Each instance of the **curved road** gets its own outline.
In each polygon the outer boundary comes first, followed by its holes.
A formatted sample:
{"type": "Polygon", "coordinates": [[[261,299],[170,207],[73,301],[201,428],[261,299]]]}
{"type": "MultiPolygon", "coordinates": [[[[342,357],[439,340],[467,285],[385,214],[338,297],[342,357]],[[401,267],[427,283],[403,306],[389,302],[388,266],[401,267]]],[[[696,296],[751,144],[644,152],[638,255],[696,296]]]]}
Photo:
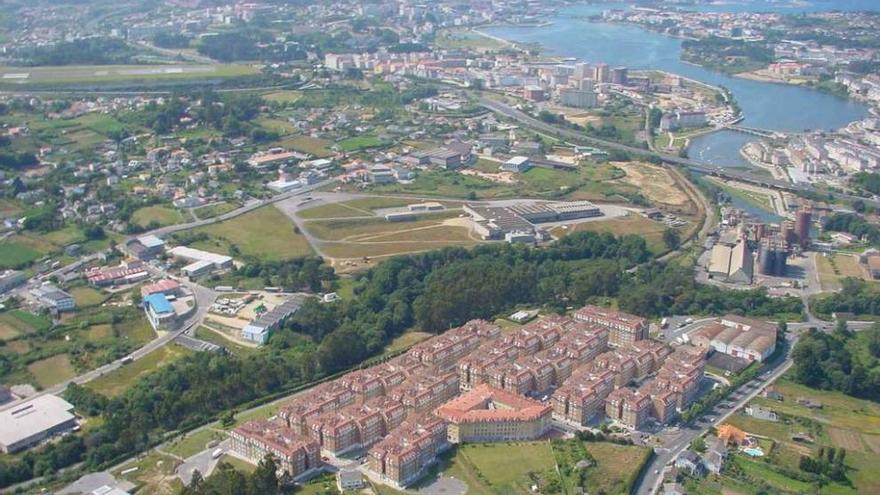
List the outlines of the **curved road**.
{"type": "MultiPolygon", "coordinates": [[[[766,177],[716,166],[695,160],[662,153],[653,152],[645,148],[640,148],[589,136],[584,133],[546,123],[531,116],[507,104],[484,97],[479,100],[482,106],[496,113],[517,121],[529,127],[574,141],[619,151],[646,158],[658,157],[665,163],[686,167],[697,172],[740,181],[764,187],[798,193],[809,193],[826,194],[826,192],[807,185],[799,185],[766,177]]],[[[835,193],[836,197],[852,200],[858,199],[875,206],[880,206],[880,202],[870,199],[842,193],[835,193]]]]}

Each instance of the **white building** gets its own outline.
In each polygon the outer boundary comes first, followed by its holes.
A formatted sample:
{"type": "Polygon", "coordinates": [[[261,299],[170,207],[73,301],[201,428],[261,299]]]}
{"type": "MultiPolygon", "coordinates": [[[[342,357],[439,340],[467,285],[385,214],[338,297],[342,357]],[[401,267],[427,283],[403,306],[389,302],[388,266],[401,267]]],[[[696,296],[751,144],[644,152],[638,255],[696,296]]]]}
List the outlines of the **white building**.
{"type": "Polygon", "coordinates": [[[29,448],[54,435],[72,430],[77,426],[76,418],[73,413],[74,406],[55,395],[47,394],[35,398],[10,409],[0,412],[0,449],[5,453],[13,453],[29,448]]]}
{"type": "Polygon", "coordinates": [[[49,283],[44,283],[43,285],[31,290],[31,294],[45,307],[50,310],[58,311],[59,312],[73,310],[76,306],[74,298],[68,293],[49,283]]]}

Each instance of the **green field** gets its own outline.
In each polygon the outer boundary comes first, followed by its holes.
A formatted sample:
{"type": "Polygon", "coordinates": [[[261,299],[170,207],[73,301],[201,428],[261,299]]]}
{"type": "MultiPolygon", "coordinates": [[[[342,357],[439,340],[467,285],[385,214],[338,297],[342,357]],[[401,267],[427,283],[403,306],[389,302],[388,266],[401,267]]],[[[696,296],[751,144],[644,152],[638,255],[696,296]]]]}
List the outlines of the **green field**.
{"type": "Polygon", "coordinates": [[[191,232],[202,232],[208,234],[211,240],[194,243],[192,247],[215,252],[228,253],[230,246],[235,246],[242,256],[258,258],[264,260],[280,260],[312,255],[312,250],[304,236],[295,232],[293,223],[281,212],[270,205],[249,212],[236,218],[196,229],[191,232]]]}
{"type": "Polygon", "coordinates": [[[192,210],[198,219],[206,219],[225,214],[240,207],[240,204],[229,202],[222,202],[195,208],[192,210]]]}
{"type": "Polygon", "coordinates": [[[155,205],[141,208],[135,211],[132,216],[132,222],[143,228],[160,227],[177,224],[183,222],[183,216],[178,210],[168,207],[155,205]]]}
{"type": "Polygon", "coordinates": [[[34,362],[28,365],[28,370],[34,378],[36,382],[40,387],[45,388],[57,384],[75,377],[76,373],[66,354],[62,354],[34,362]]]}
{"type": "Polygon", "coordinates": [[[309,154],[320,158],[327,157],[334,153],[330,149],[332,142],[323,139],[315,138],[308,136],[297,136],[277,141],[272,143],[271,147],[282,147],[309,154]]]}
{"type": "MultiPolygon", "coordinates": [[[[832,494],[880,493],[880,472],[875,467],[880,464],[880,404],[847,396],[837,392],[815,390],[795,383],[784,376],[773,387],[785,397],[782,402],[761,397],[756,398],[750,403],[771,409],[781,417],[776,423],[748,417],[740,411],[729,418],[729,422],[749,433],[768,438],[769,455],[760,459],[751,459],[741,455],[735,456],[735,466],[745,477],[730,475],[753,490],[756,486],[769,485],[769,489],[779,493],[810,493],[815,485],[793,477],[792,473],[799,473],[799,460],[802,455],[815,456],[820,447],[833,447],[846,450],[847,475],[853,486],[834,482],[824,485],[817,493],[832,494]],[[811,409],[797,404],[797,398],[807,398],[822,403],[821,409],[811,409]],[[796,433],[805,433],[816,439],[813,444],[794,442],[791,436],[796,433]]],[[[707,479],[702,485],[720,481],[707,479]]]]}
{"type": "Polygon", "coordinates": [[[191,353],[184,348],[176,345],[166,345],[131,363],[106,374],[90,382],[86,386],[106,396],[113,397],[120,395],[139,379],[140,377],[191,353]]]}
{"type": "Polygon", "coordinates": [[[207,445],[209,442],[222,440],[226,438],[226,434],[207,428],[177,439],[162,449],[164,451],[178,456],[185,459],[194,455],[207,449],[207,445]]]}
{"type": "Polygon", "coordinates": [[[41,252],[24,243],[13,240],[0,241],[0,269],[5,269],[20,268],[26,266],[43,256],[41,252]]]}
{"type": "Polygon", "coordinates": [[[34,315],[17,309],[0,313],[0,339],[7,340],[22,335],[31,333],[40,330],[48,329],[51,325],[51,321],[47,318],[43,316],[34,315]]]}
{"type": "Polygon", "coordinates": [[[360,136],[344,139],[338,143],[341,150],[348,152],[359,151],[365,149],[377,147],[382,145],[382,141],[374,136],[360,136]]]}
{"type": "Polygon", "coordinates": [[[69,292],[74,298],[78,307],[86,307],[99,305],[107,299],[107,296],[100,291],[87,286],[80,286],[69,289],[69,292]]]}
{"type": "Polygon", "coordinates": [[[295,91],[284,90],[268,93],[263,95],[263,99],[269,102],[286,103],[290,103],[294,102],[298,100],[302,97],[302,93],[299,91],[295,91]]]}

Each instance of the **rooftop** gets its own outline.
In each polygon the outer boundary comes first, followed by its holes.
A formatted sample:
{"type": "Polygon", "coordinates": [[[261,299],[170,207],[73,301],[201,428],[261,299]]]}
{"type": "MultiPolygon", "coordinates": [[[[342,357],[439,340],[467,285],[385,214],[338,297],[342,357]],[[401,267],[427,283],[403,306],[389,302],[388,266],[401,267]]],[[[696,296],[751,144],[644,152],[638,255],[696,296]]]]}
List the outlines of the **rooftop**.
{"type": "Polygon", "coordinates": [[[498,389],[486,384],[481,384],[469,391],[451,400],[437,409],[436,414],[444,419],[457,423],[462,423],[488,421],[530,421],[535,420],[552,412],[551,406],[502,389],[498,389]]]}
{"type": "Polygon", "coordinates": [[[7,446],[12,445],[44,432],[50,429],[74,419],[72,412],[74,408],[71,404],[55,395],[47,394],[35,398],[13,408],[0,412],[0,443],[7,446]]]}

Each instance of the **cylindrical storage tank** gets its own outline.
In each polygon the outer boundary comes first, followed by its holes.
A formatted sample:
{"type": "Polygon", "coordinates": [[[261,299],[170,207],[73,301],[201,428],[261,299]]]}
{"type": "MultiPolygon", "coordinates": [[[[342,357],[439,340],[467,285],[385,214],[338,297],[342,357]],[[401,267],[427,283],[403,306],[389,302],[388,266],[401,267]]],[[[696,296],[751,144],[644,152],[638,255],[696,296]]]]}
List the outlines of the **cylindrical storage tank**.
{"type": "Polygon", "coordinates": [[[760,248],[759,255],[759,273],[763,275],[772,275],[773,265],[772,252],[769,247],[766,243],[762,243],[760,248]]]}
{"type": "Polygon", "coordinates": [[[787,257],[787,253],[782,249],[778,249],[774,251],[774,266],[773,271],[775,275],[780,276],[784,276],[785,272],[787,257]]]}

